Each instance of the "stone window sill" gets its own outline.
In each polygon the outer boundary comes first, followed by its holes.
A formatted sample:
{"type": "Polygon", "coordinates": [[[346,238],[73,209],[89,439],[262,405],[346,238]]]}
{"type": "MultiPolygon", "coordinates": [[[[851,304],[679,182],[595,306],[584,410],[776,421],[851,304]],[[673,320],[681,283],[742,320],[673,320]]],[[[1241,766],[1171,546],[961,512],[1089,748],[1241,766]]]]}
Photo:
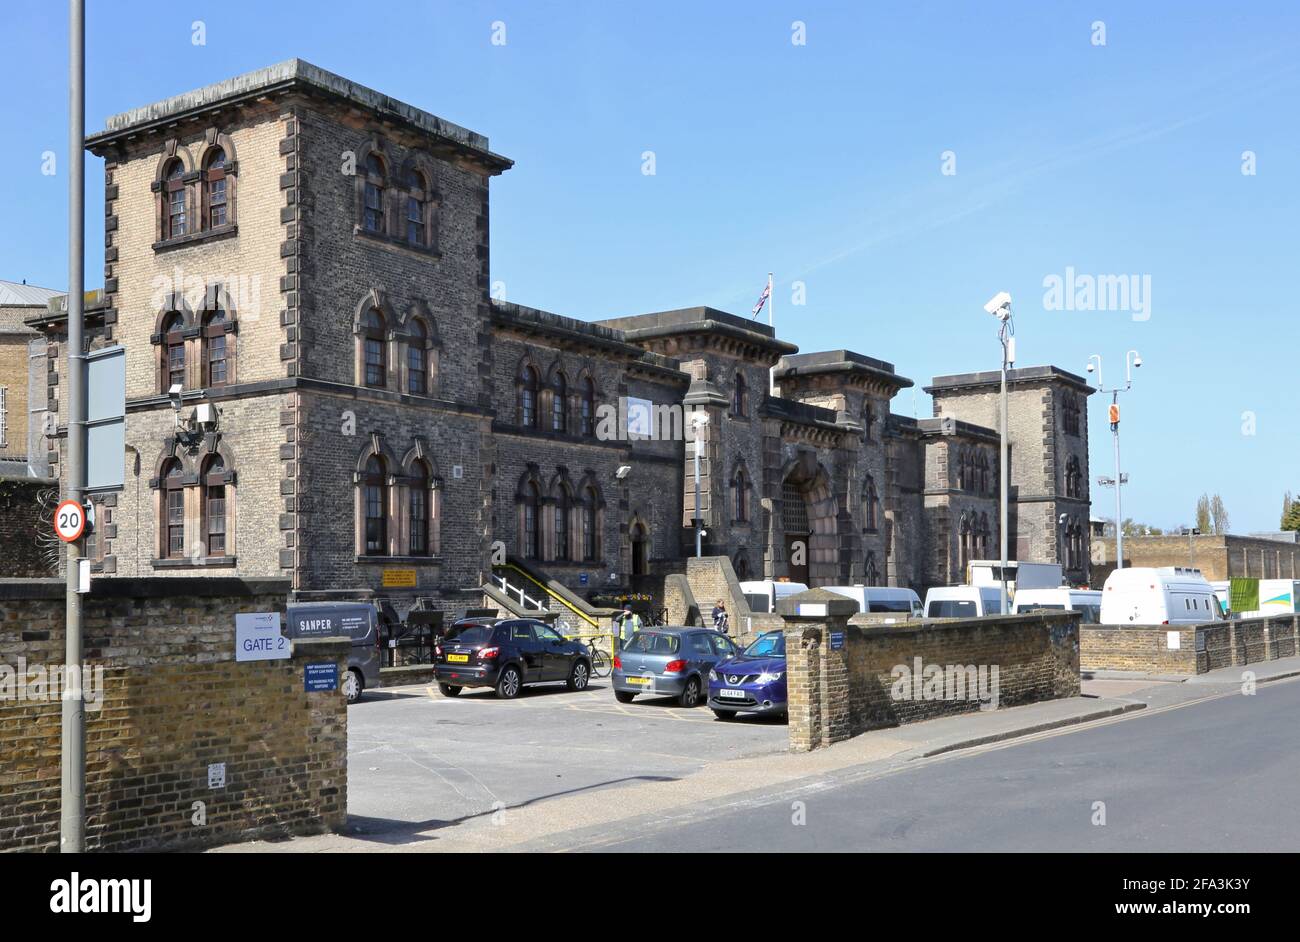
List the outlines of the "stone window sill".
{"type": "Polygon", "coordinates": [[[155,558],[151,560],[152,567],[156,569],[195,569],[220,568],[235,568],[237,564],[237,556],[210,556],[193,558],[189,557],[179,558],[155,558]]]}
{"type": "Polygon", "coordinates": [[[183,236],[161,240],[153,243],[152,247],[155,252],[164,251],[169,249],[192,245],[210,240],[215,240],[223,237],[237,235],[237,224],[231,223],[217,228],[189,233],[183,236]]]}
{"type": "Polygon", "coordinates": [[[372,232],[358,224],[354,224],[353,232],[356,237],[369,241],[379,246],[405,252],[419,257],[437,260],[441,259],[441,253],[436,247],[428,247],[414,246],[406,240],[385,234],[372,232]]]}
{"type": "Polygon", "coordinates": [[[354,557],[357,564],[392,565],[396,564],[420,566],[432,566],[441,565],[442,560],[441,556],[384,556],[359,554],[354,557]]]}

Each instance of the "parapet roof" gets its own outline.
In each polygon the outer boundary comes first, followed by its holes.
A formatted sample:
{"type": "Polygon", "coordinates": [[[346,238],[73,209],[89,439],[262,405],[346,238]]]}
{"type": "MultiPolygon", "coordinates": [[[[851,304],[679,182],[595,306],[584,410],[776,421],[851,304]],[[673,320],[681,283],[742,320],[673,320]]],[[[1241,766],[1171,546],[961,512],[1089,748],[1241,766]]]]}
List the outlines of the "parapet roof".
{"type": "Polygon", "coordinates": [[[596,323],[622,331],[628,340],[633,342],[677,335],[706,333],[724,336],[749,343],[773,353],[783,355],[797,352],[797,345],[776,338],[774,328],[755,319],[745,318],[706,306],[688,308],[601,320],[596,323]]]}
{"type": "Polygon", "coordinates": [[[155,129],[221,106],[295,89],[321,94],[368,111],[380,118],[411,126],[476,156],[498,171],[508,169],[514,162],[490,151],[488,138],[420,109],[297,58],[285,61],[111,116],[105,121],[105,130],[87,137],[87,148],[97,153],[102,147],[132,134],[155,129]]]}
{"type": "MultiPolygon", "coordinates": [[[[1008,373],[1008,386],[1025,385],[1048,382],[1064,383],[1089,396],[1096,390],[1082,377],[1051,365],[1010,369],[1008,373]]],[[[931,394],[961,390],[1000,386],[1000,371],[983,371],[974,373],[954,374],[934,377],[924,391],[931,394]]]]}
{"type": "Polygon", "coordinates": [[[789,355],[782,357],[775,370],[776,378],[835,373],[853,374],[891,385],[897,390],[914,386],[913,380],[898,375],[892,363],[847,350],[841,349],[789,355]]]}

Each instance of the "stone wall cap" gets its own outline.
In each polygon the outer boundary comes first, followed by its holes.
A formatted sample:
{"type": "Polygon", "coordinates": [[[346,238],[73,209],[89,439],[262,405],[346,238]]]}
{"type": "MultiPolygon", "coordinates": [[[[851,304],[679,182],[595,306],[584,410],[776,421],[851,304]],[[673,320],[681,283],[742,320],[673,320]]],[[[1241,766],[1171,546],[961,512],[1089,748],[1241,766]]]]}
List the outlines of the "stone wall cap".
{"type": "Polygon", "coordinates": [[[847,597],[822,588],[814,588],[803,592],[783,598],[776,603],[777,613],[787,619],[809,620],[831,618],[847,618],[859,612],[858,604],[847,597]]]}

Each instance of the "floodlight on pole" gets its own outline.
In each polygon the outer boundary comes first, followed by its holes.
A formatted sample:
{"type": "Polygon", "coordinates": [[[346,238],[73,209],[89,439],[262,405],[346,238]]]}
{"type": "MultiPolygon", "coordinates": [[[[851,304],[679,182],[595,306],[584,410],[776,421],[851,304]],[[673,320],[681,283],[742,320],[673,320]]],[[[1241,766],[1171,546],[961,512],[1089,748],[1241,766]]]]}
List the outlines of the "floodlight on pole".
{"type": "Polygon", "coordinates": [[[1115,488],[1116,504],[1115,512],[1116,542],[1116,569],[1124,568],[1123,546],[1122,486],[1128,482],[1128,475],[1122,472],[1119,431],[1120,417],[1118,394],[1131,390],[1133,382],[1133,369],[1142,367],[1143,360],[1136,349],[1125,352],[1125,386],[1107,389],[1104,383],[1102,371],[1102,356],[1095,354],[1089,357],[1087,373],[1097,372],[1097,391],[1112,394],[1112,402],[1109,408],[1109,416],[1114,445],[1115,473],[1114,478],[1103,477],[1098,479],[1099,485],[1115,488]]]}
{"type": "Polygon", "coordinates": [[[1001,612],[1005,614],[1008,610],[1007,570],[1008,566],[1008,528],[1009,524],[1008,501],[1009,492],[1008,481],[1008,408],[1007,377],[1009,364],[1014,361],[1014,325],[1012,317],[1012,299],[1010,293],[1004,291],[998,293],[984,305],[985,311],[999,320],[1000,324],[998,334],[1002,349],[1000,405],[1000,470],[999,474],[1000,490],[1000,588],[1001,612]]]}

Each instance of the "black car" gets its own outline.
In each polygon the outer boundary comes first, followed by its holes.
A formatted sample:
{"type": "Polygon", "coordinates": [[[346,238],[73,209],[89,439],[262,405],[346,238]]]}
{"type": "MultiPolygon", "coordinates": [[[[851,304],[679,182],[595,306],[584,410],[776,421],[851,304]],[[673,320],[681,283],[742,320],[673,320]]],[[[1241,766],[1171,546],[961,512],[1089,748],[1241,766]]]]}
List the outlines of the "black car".
{"type": "Polygon", "coordinates": [[[585,690],[591,677],[591,665],[588,649],[580,643],[566,639],[545,623],[529,619],[510,619],[495,621],[467,619],[452,626],[435,649],[435,673],[440,691],[446,696],[457,696],[463,687],[493,687],[500,698],[515,698],[525,684],[563,680],[570,690],[585,690]]]}

